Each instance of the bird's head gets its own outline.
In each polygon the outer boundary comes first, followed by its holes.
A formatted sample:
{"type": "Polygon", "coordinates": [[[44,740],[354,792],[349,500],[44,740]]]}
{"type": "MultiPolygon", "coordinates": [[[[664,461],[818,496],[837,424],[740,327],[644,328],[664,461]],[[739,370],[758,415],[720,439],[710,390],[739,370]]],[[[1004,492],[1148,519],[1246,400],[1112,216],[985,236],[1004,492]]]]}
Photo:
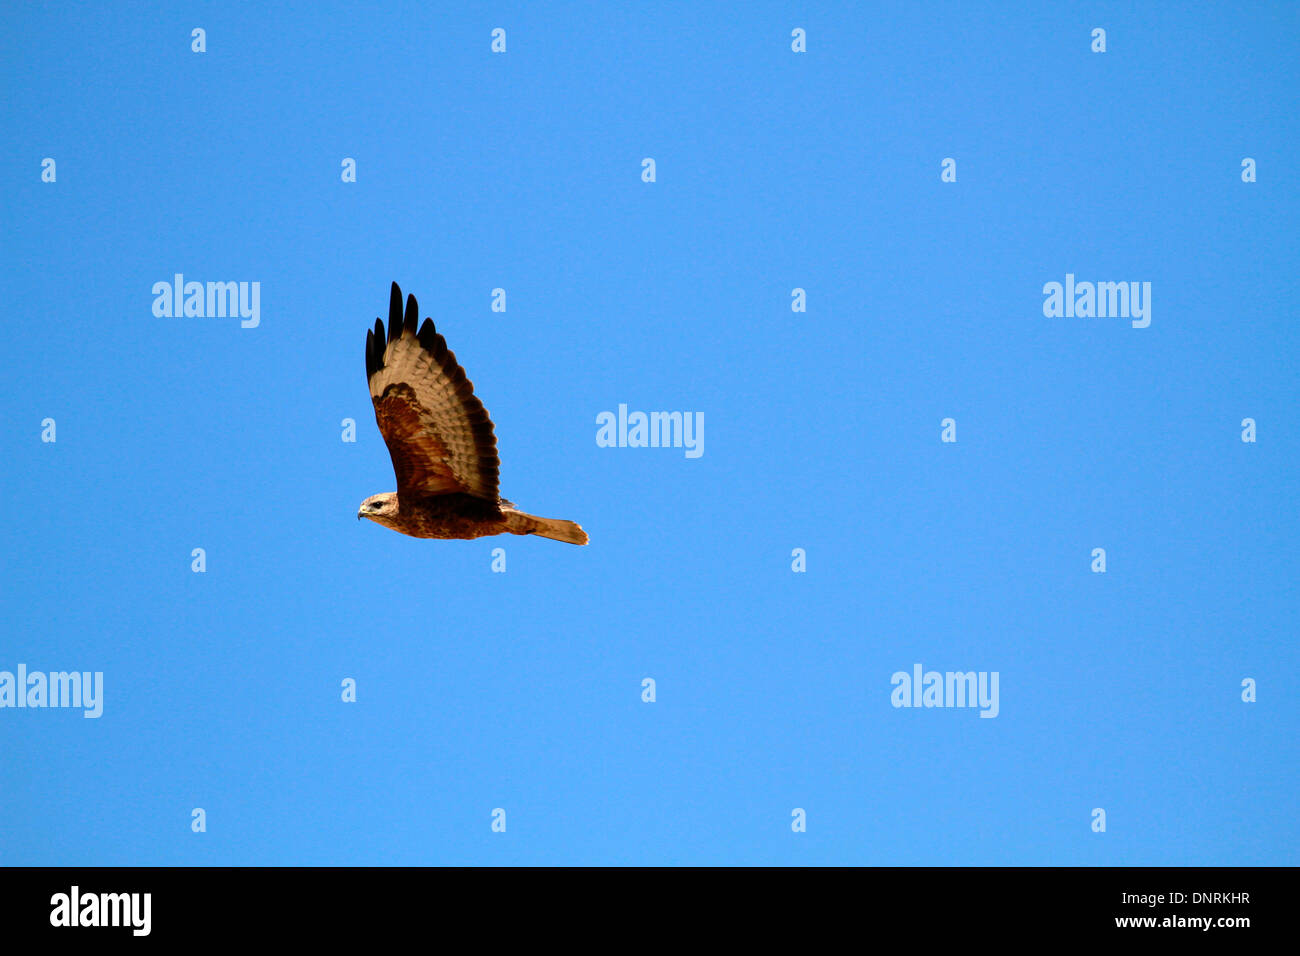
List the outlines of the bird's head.
{"type": "Polygon", "coordinates": [[[357,515],[358,520],[366,518],[387,526],[396,518],[398,510],[397,494],[390,492],[370,496],[361,503],[357,515]]]}

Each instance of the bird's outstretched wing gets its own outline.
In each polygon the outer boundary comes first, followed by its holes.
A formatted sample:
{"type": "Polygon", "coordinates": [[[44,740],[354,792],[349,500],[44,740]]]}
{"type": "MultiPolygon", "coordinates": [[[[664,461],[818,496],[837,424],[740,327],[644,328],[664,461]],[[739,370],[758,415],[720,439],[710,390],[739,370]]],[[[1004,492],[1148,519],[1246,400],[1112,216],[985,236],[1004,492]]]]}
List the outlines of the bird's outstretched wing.
{"type": "Polygon", "coordinates": [[[407,297],[404,315],[399,285],[392,283],[388,330],[378,318],[374,329],[367,333],[366,354],[367,376],[378,425],[390,452],[400,495],[420,496],[463,493],[497,502],[498,496],[499,462],[494,431],[489,415],[431,319],[426,318],[417,333],[418,305],[414,296],[407,297]]]}

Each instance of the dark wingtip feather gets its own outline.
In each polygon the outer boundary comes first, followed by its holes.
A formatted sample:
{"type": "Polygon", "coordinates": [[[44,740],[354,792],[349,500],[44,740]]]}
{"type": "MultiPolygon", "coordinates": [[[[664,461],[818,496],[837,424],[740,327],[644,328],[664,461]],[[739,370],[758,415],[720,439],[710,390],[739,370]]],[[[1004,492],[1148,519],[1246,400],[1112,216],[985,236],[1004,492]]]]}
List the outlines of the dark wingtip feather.
{"type": "Polygon", "coordinates": [[[403,331],[408,330],[415,336],[418,323],[418,304],[414,295],[408,295],[406,303],[406,308],[403,325],[403,331]]]}
{"type": "Polygon", "coordinates": [[[393,281],[390,293],[389,328],[389,337],[393,338],[400,334],[399,330],[395,335],[393,329],[400,330],[402,320],[402,293],[397,283],[393,281]]]}
{"type": "Polygon", "coordinates": [[[382,321],[377,318],[373,330],[368,330],[367,337],[367,379],[384,367],[383,359],[385,350],[385,333],[382,321]]]}
{"type": "Polygon", "coordinates": [[[435,347],[435,339],[437,335],[434,324],[431,319],[426,318],[420,328],[418,335],[418,339],[422,347],[428,351],[434,351],[435,347]]]}

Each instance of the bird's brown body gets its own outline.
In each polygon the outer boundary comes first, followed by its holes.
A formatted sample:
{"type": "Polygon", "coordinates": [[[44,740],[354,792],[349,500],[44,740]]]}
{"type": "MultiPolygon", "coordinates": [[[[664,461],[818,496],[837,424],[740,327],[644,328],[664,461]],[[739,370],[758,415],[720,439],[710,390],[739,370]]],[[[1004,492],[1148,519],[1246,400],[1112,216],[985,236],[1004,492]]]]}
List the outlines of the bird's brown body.
{"type": "Polygon", "coordinates": [[[405,498],[395,495],[397,506],[395,513],[379,516],[374,519],[389,528],[412,537],[446,539],[470,539],[507,533],[534,534],[554,519],[543,519],[520,512],[508,501],[500,498],[497,504],[465,494],[454,494],[405,498]]]}
{"type": "Polygon", "coordinates": [[[471,539],[509,532],[504,514],[499,505],[470,495],[456,494],[418,497],[393,495],[397,506],[395,510],[383,512],[373,516],[361,514],[391,529],[413,537],[448,539],[471,539]]]}
{"type": "Polygon", "coordinates": [[[541,518],[521,512],[497,493],[499,465],[493,424],[468,379],[429,318],[417,331],[418,305],[413,295],[408,297],[404,314],[400,288],[392,283],[388,330],[377,318],[374,330],[368,333],[366,355],[368,381],[378,425],[390,452],[399,490],[369,497],[361,505],[357,518],[366,518],[406,535],[423,538],[470,539],[506,533],[533,534],[575,544],[586,544],[589,538],[579,525],[569,520],[541,518]]]}

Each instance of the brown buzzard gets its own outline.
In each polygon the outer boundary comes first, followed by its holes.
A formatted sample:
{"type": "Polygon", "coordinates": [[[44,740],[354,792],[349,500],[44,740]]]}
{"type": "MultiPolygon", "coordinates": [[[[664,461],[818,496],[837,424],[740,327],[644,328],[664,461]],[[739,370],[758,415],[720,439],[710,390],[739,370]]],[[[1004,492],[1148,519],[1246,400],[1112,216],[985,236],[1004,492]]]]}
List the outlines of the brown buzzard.
{"type": "Polygon", "coordinates": [[[379,319],[367,334],[366,351],[367,376],[377,422],[389,450],[396,476],[397,491],[370,496],[361,505],[357,515],[402,533],[421,538],[468,539],[505,533],[533,534],[582,546],[588,542],[588,536],[576,522],[537,517],[520,511],[498,494],[499,462],[493,425],[487,412],[431,319],[426,318],[417,333],[418,305],[414,296],[408,296],[403,314],[401,288],[392,283],[388,331],[379,319]]]}

